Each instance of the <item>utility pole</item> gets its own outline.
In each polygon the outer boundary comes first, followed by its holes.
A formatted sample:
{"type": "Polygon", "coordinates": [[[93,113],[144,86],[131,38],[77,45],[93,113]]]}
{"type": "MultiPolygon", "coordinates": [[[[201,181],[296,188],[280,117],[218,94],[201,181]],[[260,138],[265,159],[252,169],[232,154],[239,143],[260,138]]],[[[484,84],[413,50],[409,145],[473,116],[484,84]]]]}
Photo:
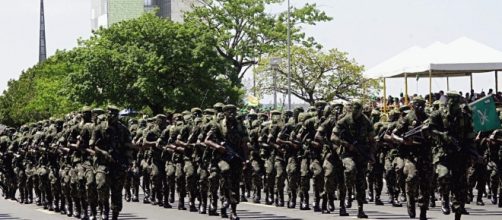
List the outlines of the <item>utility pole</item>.
{"type": "Polygon", "coordinates": [[[43,0],[40,0],[40,24],[39,43],[39,63],[40,63],[46,60],[47,56],[46,49],[46,45],[45,26],[44,8],[44,4],[43,0]]]}
{"type": "Polygon", "coordinates": [[[274,101],[273,103],[274,109],[277,109],[277,74],[277,70],[281,61],[281,59],[279,58],[271,58],[270,63],[271,70],[273,71],[273,92],[273,97],[274,101]]]}

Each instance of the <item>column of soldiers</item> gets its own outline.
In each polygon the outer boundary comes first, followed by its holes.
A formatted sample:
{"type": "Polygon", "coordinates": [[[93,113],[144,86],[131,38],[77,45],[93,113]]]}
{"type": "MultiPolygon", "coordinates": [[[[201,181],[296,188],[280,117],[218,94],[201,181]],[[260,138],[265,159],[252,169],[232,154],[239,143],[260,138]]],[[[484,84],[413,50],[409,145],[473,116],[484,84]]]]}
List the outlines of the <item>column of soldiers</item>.
{"type": "Polygon", "coordinates": [[[349,216],[347,210],[356,201],[358,218],[368,218],[364,211],[364,204],[384,205],[382,194],[385,180],[390,205],[402,208],[404,202],[410,218],[415,218],[418,205],[420,219],[427,219],[427,209],[436,205],[436,194],[441,200],[441,210],[446,215],[453,213],[457,220],[468,213],[464,205],[474,200],[473,189],[477,188],[476,205],[484,205],[482,198],[487,195],[492,203],[501,206],[501,176],[498,168],[502,163],[502,130],[475,134],[471,125],[471,111],[460,103],[460,95],[450,91],[445,107],[436,102],[428,109],[423,98],[415,98],[409,106],[382,114],[378,110],[363,106],[358,100],[347,104],[319,101],[306,110],[299,108],[282,112],[274,110],[268,113],[239,113],[237,106],[218,103],[208,109],[193,108],[189,111],[156,115],[152,118],[130,119],[125,123],[120,122],[117,107],[111,106],[106,110],[85,108],[62,119],[52,119],[22,126],[18,129],[8,128],[2,131],[0,138],[0,185],[4,197],[26,204],[35,203],[46,209],[82,219],[113,219],[117,219],[122,207],[122,199],[128,202],[140,202],[140,188],[144,195],[141,202],[167,208],[176,202],[178,209],[238,220],[237,204],[248,201],[292,209],[311,210],[325,214],[334,213],[337,199],[339,216],[349,216]]]}

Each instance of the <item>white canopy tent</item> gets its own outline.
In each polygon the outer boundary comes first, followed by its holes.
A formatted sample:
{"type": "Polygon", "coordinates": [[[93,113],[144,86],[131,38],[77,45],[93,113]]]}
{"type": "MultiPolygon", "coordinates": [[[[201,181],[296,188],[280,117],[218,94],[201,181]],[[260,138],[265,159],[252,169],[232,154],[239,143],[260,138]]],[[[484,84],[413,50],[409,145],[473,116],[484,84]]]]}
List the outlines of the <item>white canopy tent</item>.
{"type": "Polygon", "coordinates": [[[495,71],[496,92],[498,91],[497,78],[497,71],[502,70],[502,52],[494,49],[465,37],[462,37],[448,44],[444,44],[439,42],[434,43],[427,47],[423,48],[415,46],[410,48],[366,71],[364,75],[369,78],[383,78],[384,82],[384,98],[386,98],[386,78],[396,78],[405,77],[405,98],[407,99],[408,95],[407,82],[407,77],[429,77],[429,91],[432,95],[432,77],[447,77],[447,88],[449,88],[448,77],[461,76],[470,76],[472,90],[472,73],[489,72],[495,71]]]}

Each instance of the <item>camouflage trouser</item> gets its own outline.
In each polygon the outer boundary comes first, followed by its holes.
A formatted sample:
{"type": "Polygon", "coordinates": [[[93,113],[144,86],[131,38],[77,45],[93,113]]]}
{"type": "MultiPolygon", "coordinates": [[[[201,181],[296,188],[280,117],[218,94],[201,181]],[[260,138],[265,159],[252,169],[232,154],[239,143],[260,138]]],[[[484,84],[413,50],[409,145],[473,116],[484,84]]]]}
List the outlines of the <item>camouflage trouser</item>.
{"type": "Polygon", "coordinates": [[[482,194],[486,192],[485,188],[487,181],[488,173],[487,168],[487,164],[485,163],[473,163],[468,169],[467,177],[468,179],[469,195],[469,199],[473,199],[473,188],[476,187],[478,194],[478,200],[482,199],[482,194]]]}
{"type": "MultiPolygon", "coordinates": [[[[349,195],[349,200],[352,193],[353,186],[355,185],[356,191],[356,199],[359,206],[362,206],[365,200],[366,180],[365,178],[367,166],[367,161],[362,160],[355,157],[345,157],[342,159],[344,170],[344,175],[346,188],[349,195]]],[[[342,200],[345,198],[341,198],[342,200]]]]}
{"type": "Polygon", "coordinates": [[[79,184],[84,186],[82,190],[86,192],[85,193],[86,202],[83,202],[83,208],[85,208],[85,210],[87,205],[89,205],[90,206],[92,211],[94,212],[98,204],[97,205],[98,199],[97,190],[94,167],[93,168],[90,162],[91,161],[87,161],[82,164],[83,170],[83,184],[79,184]]]}
{"type": "Polygon", "coordinates": [[[40,189],[41,195],[41,200],[43,205],[46,206],[52,203],[53,201],[51,190],[51,187],[49,177],[49,173],[50,171],[47,166],[43,165],[40,165],[37,170],[37,172],[39,179],[39,184],[38,188],[40,189]]]}
{"type": "Polygon", "coordinates": [[[150,187],[151,183],[150,178],[150,165],[147,160],[148,159],[144,159],[140,161],[140,166],[142,177],[142,189],[144,193],[145,199],[150,199],[150,192],[151,194],[150,187]]]}
{"type": "Polygon", "coordinates": [[[340,190],[340,194],[345,193],[345,186],[343,183],[343,166],[342,162],[338,156],[338,155],[332,153],[328,153],[325,157],[323,164],[324,175],[323,188],[322,197],[331,201],[334,199],[337,186],[338,186],[340,190]]]}
{"type": "Polygon", "coordinates": [[[304,157],[301,159],[300,166],[300,197],[307,197],[309,196],[310,184],[311,173],[309,167],[310,169],[310,158],[306,157],[304,157]]]}
{"type": "Polygon", "coordinates": [[[264,162],[260,159],[254,158],[250,161],[252,170],[251,172],[252,186],[254,197],[259,200],[261,196],[261,191],[263,188],[263,180],[264,162]]]}
{"type": "Polygon", "coordinates": [[[324,179],[324,174],[322,166],[320,159],[316,158],[315,158],[313,159],[312,159],[310,164],[310,168],[312,175],[313,185],[312,185],[314,193],[315,201],[319,202],[320,197],[323,190],[324,184],[323,185],[324,179]]]}
{"type": "Polygon", "coordinates": [[[379,198],[381,194],[383,187],[384,162],[384,161],[379,159],[383,157],[383,153],[379,153],[374,156],[377,158],[374,164],[368,164],[368,177],[367,175],[368,183],[368,188],[370,195],[373,195],[373,191],[376,198],[379,198]]]}
{"type": "Polygon", "coordinates": [[[208,179],[209,185],[208,183],[209,190],[209,194],[211,206],[210,210],[211,209],[216,209],[217,207],[218,195],[218,191],[220,184],[220,171],[218,165],[216,161],[212,161],[209,167],[209,175],[208,179]]]}
{"type": "Polygon", "coordinates": [[[208,196],[209,194],[208,189],[209,191],[209,173],[206,165],[204,164],[202,164],[198,167],[197,172],[198,177],[199,193],[200,199],[202,204],[200,204],[206,208],[208,196]]]}
{"type": "Polygon", "coordinates": [[[186,196],[186,181],[184,169],[184,161],[180,162],[177,162],[175,165],[176,169],[175,174],[176,185],[176,189],[178,193],[180,201],[184,199],[186,196]]]}
{"type": "Polygon", "coordinates": [[[59,208],[59,203],[61,199],[61,187],[60,180],[59,169],[55,167],[51,167],[49,171],[49,176],[51,192],[53,199],[53,201],[57,208],[59,208]]]}
{"type": "Polygon", "coordinates": [[[384,170],[385,168],[385,178],[387,186],[388,191],[390,195],[393,199],[398,199],[400,193],[402,188],[404,188],[405,187],[400,186],[405,184],[403,171],[404,165],[404,160],[400,157],[394,156],[390,156],[388,155],[385,159],[384,170]]]}
{"type": "Polygon", "coordinates": [[[278,157],[277,158],[276,156],[274,165],[275,171],[275,191],[280,199],[282,200],[280,201],[284,200],[284,192],[286,177],[286,164],[284,158],[278,157]]]}
{"type": "Polygon", "coordinates": [[[496,161],[490,161],[487,166],[487,170],[489,175],[490,189],[492,195],[495,199],[497,196],[499,192],[500,194],[499,197],[502,196],[502,190],[500,190],[499,188],[500,182],[501,184],[502,177],[498,168],[499,167],[496,161]]]}
{"type": "Polygon", "coordinates": [[[151,183],[152,189],[151,187],[152,192],[152,198],[151,196],[152,201],[156,199],[157,203],[161,203],[164,201],[163,198],[164,193],[163,190],[163,183],[166,178],[165,176],[165,172],[163,172],[165,169],[164,164],[160,161],[153,160],[148,170],[149,172],[149,178],[152,184],[151,183]],[[154,195],[155,197],[154,199],[153,197],[154,195]]]}
{"type": "Polygon", "coordinates": [[[265,173],[264,184],[265,192],[266,194],[271,196],[273,201],[275,183],[276,171],[274,166],[275,164],[275,157],[273,157],[271,156],[265,160],[264,169],[265,167],[265,173]]]}
{"type": "Polygon", "coordinates": [[[165,174],[165,179],[163,182],[163,184],[164,202],[167,202],[168,199],[170,203],[174,201],[175,193],[175,179],[176,169],[175,164],[174,164],[170,161],[166,161],[165,164],[165,170],[166,176],[165,174]]]}
{"type": "Polygon", "coordinates": [[[432,168],[431,155],[425,155],[411,156],[407,157],[404,161],[404,167],[403,172],[405,176],[406,185],[407,203],[409,207],[415,207],[415,198],[419,197],[418,198],[418,206],[424,209],[428,209],[432,178],[431,180],[433,171],[432,168]]]}
{"type": "MultiPolygon", "coordinates": [[[[62,201],[61,205],[63,206],[68,205],[67,209],[72,209],[73,207],[71,189],[71,177],[70,173],[71,167],[72,166],[64,164],[60,169],[60,178],[61,176],[60,182],[61,180],[62,195],[61,199],[62,201]]],[[[69,211],[71,210],[67,210],[65,211],[69,211]]]]}
{"type": "Polygon", "coordinates": [[[195,164],[191,161],[189,160],[185,160],[184,163],[183,172],[185,175],[185,182],[186,186],[185,186],[187,193],[188,191],[189,199],[191,205],[195,203],[195,199],[196,199],[198,195],[197,190],[197,182],[198,178],[197,173],[197,168],[195,164]]]}
{"type": "Polygon", "coordinates": [[[440,192],[444,199],[449,199],[450,190],[453,196],[452,203],[452,211],[460,211],[460,208],[464,206],[467,200],[468,185],[467,180],[467,163],[459,163],[459,161],[468,161],[468,158],[461,151],[453,155],[448,155],[447,157],[443,157],[436,166],[436,172],[438,175],[438,181],[440,188],[440,192]]]}
{"type": "Polygon", "coordinates": [[[242,179],[240,183],[241,191],[241,193],[248,193],[251,191],[252,187],[252,169],[251,162],[247,162],[249,163],[246,163],[243,169],[242,175],[242,179]]]}
{"type": "Polygon", "coordinates": [[[221,177],[220,186],[221,193],[224,198],[224,201],[227,201],[231,205],[235,205],[239,203],[240,194],[239,193],[239,183],[241,179],[242,171],[242,161],[235,159],[237,160],[228,161],[222,160],[218,162],[218,169],[219,167],[221,177]]]}
{"type": "Polygon", "coordinates": [[[23,167],[17,167],[14,169],[15,175],[16,173],[17,185],[18,190],[19,188],[19,193],[21,198],[21,202],[24,202],[27,198],[27,190],[26,186],[27,182],[27,177],[25,171],[23,167]]]}
{"type": "Polygon", "coordinates": [[[96,186],[98,194],[98,200],[105,210],[106,213],[111,207],[111,211],[119,213],[122,209],[122,193],[125,176],[125,171],[117,167],[109,167],[105,165],[100,164],[95,167],[95,174],[96,186]],[[111,205],[108,203],[111,197],[111,205]]]}
{"type": "Polygon", "coordinates": [[[296,198],[296,197],[298,190],[300,179],[300,167],[298,163],[298,159],[294,156],[288,158],[288,162],[286,168],[287,177],[288,189],[288,194],[292,197],[296,198]]]}

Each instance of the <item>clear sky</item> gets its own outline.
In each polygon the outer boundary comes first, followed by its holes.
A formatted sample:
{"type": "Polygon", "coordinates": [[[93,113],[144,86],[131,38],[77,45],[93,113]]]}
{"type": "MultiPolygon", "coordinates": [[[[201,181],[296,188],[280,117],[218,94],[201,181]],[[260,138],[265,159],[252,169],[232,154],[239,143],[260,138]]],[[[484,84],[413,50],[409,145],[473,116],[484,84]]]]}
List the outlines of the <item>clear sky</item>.
{"type": "MultiPolygon", "coordinates": [[[[347,52],[360,63],[370,68],[404,50],[415,45],[424,47],[436,41],[447,43],[460,37],[465,36],[494,48],[502,51],[502,1],[495,0],[337,0],[291,0],[292,5],[302,5],[306,3],[315,3],[334,20],[311,27],[304,28],[307,34],[313,36],[327,48],[338,48],[347,52]]],[[[23,70],[35,64],[38,60],[39,0],[8,0],[2,2],[0,9],[0,26],[2,30],[0,36],[0,91],[5,90],[8,79],[17,78],[23,70]]],[[[52,55],[56,49],[68,49],[76,46],[78,38],[88,38],[90,34],[90,0],[45,0],[47,43],[48,54],[52,55]]],[[[478,91],[482,89],[494,88],[493,73],[474,75],[474,89],[478,91]]],[[[410,78],[409,93],[427,93],[428,83],[424,78],[418,82],[410,78]]],[[[468,78],[450,79],[450,89],[467,91],[469,87],[468,78]]],[[[388,81],[389,94],[396,95],[403,90],[403,79],[388,81]]],[[[433,90],[446,89],[445,79],[438,79],[433,82],[433,90]]],[[[283,5],[272,8],[276,11],[287,6],[283,5]]]]}

